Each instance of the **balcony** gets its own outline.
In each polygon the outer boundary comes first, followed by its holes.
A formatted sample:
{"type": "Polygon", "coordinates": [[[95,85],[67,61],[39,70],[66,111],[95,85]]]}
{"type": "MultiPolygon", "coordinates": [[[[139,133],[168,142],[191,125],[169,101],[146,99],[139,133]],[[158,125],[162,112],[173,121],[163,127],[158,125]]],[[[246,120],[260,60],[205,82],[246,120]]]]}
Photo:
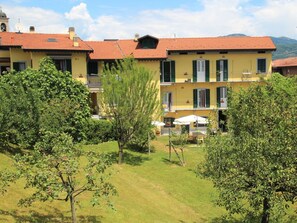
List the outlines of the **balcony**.
{"type": "Polygon", "coordinates": [[[99,76],[97,75],[98,76],[93,76],[87,75],[87,82],[86,84],[90,91],[93,92],[99,92],[102,88],[101,82],[99,76]]]}

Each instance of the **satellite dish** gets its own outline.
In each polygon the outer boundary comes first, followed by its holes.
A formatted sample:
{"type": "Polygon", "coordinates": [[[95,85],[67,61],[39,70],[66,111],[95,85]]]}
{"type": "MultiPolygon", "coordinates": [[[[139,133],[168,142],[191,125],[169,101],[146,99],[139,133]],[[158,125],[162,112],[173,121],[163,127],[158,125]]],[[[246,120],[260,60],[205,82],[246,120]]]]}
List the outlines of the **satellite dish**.
{"type": "Polygon", "coordinates": [[[20,18],[17,24],[16,22],[15,28],[17,32],[21,32],[23,30],[23,26],[20,21],[20,18]]]}

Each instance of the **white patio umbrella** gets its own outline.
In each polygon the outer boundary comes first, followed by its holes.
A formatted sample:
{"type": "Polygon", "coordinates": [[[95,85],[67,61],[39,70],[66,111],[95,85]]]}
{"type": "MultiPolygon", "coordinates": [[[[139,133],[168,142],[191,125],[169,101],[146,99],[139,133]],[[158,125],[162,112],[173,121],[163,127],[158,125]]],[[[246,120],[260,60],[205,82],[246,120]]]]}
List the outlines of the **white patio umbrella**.
{"type": "Polygon", "coordinates": [[[190,125],[190,122],[184,122],[176,121],[176,118],[175,121],[172,123],[175,125],[190,125]]]}
{"type": "Polygon", "coordinates": [[[165,126],[165,123],[160,121],[152,121],[151,124],[155,126],[165,126]]]}
{"type": "Polygon", "coordinates": [[[183,123],[187,123],[196,122],[200,124],[208,124],[208,120],[207,119],[200,116],[192,115],[187,115],[189,116],[184,116],[174,120],[176,122],[183,123]]]}

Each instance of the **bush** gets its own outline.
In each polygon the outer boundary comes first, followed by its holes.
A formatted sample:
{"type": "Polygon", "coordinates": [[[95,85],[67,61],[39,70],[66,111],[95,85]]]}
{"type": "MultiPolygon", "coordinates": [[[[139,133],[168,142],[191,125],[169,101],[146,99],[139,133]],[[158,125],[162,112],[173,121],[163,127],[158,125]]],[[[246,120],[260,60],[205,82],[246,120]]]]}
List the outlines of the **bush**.
{"type": "Polygon", "coordinates": [[[111,122],[107,120],[99,120],[90,118],[88,121],[86,129],[86,138],[87,144],[96,144],[113,140],[115,140],[115,136],[114,129],[111,122]]]}

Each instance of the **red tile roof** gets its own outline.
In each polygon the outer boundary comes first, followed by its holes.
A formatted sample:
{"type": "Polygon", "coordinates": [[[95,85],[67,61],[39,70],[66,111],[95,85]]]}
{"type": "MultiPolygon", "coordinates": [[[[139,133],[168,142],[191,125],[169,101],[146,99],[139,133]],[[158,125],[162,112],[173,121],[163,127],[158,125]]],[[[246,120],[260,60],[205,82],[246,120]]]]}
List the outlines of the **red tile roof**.
{"type": "Polygon", "coordinates": [[[52,50],[75,51],[93,51],[85,42],[78,38],[79,46],[75,47],[70,39],[68,34],[51,34],[29,33],[25,33],[5,32],[0,32],[1,41],[0,46],[15,46],[20,47],[24,50],[52,50]]]}
{"type": "Polygon", "coordinates": [[[156,49],[141,49],[137,48],[138,43],[133,40],[122,40],[100,41],[86,41],[94,50],[94,52],[90,54],[90,58],[93,59],[103,60],[110,59],[120,59],[127,56],[132,55],[137,59],[154,59],[167,58],[167,51],[212,51],[219,50],[217,51],[232,50],[275,50],[276,48],[270,37],[212,37],[208,38],[160,38],[156,49]]]}
{"type": "Polygon", "coordinates": [[[287,58],[275,60],[272,63],[272,65],[274,68],[279,67],[288,67],[297,66],[297,57],[289,57],[291,58],[287,58]]]}

